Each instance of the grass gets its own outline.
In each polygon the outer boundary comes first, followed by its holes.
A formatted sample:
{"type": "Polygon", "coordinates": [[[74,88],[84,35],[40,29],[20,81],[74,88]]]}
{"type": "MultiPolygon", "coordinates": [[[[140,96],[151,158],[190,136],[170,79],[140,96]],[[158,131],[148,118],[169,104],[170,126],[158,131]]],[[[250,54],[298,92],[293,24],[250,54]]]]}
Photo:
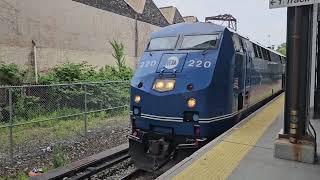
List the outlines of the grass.
{"type": "MultiPolygon", "coordinates": [[[[14,147],[16,151],[26,148],[39,148],[39,146],[51,143],[69,139],[78,135],[83,136],[84,134],[84,117],[82,116],[65,119],[48,121],[44,122],[31,124],[15,127],[13,128],[14,147]]],[[[114,110],[112,111],[89,114],[87,123],[88,127],[88,130],[93,130],[104,126],[111,122],[117,123],[119,119],[121,121],[128,119],[129,110],[125,108],[121,110],[114,110]]],[[[65,148],[58,145],[53,148],[52,166],[48,167],[44,167],[46,172],[50,169],[57,168],[65,165],[71,162],[65,150],[65,148]]],[[[9,149],[9,142],[8,138],[9,132],[8,128],[3,128],[5,129],[0,129],[0,140],[1,144],[0,149],[0,153],[8,153],[9,149]]],[[[29,178],[25,172],[21,171],[14,175],[9,175],[6,177],[0,177],[0,180],[15,179],[20,180],[24,180],[29,178]]],[[[43,120],[49,118],[42,116],[32,120],[34,121],[43,120]]]]}
{"type": "MultiPolygon", "coordinates": [[[[84,116],[79,116],[66,119],[53,120],[44,122],[31,124],[15,127],[14,126],[13,130],[14,147],[21,146],[31,146],[34,144],[45,144],[48,142],[53,142],[67,139],[76,135],[84,135],[84,116]]],[[[128,114],[127,108],[122,110],[116,110],[91,114],[88,115],[88,120],[87,122],[88,130],[93,129],[99,128],[112,119],[112,117],[118,117],[115,119],[128,119],[124,117],[128,114]]],[[[0,152],[7,152],[9,148],[9,142],[8,138],[9,134],[9,129],[5,128],[0,130],[0,142],[2,143],[0,147],[0,152]]],[[[48,117],[39,117],[32,120],[33,121],[37,121],[41,120],[48,119],[48,117]]]]}
{"type": "Polygon", "coordinates": [[[17,179],[20,180],[28,180],[29,178],[26,173],[22,171],[23,172],[19,172],[17,176],[17,179]]]}
{"type": "Polygon", "coordinates": [[[25,173],[27,172],[21,171],[19,172],[14,176],[0,177],[0,180],[28,180],[29,178],[27,174],[25,173]]]}

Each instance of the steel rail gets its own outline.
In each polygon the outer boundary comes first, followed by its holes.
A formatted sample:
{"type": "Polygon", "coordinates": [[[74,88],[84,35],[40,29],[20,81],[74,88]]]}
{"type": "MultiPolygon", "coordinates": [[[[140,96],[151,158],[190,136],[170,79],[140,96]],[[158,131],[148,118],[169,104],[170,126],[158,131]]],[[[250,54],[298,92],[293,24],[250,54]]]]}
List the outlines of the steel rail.
{"type": "Polygon", "coordinates": [[[127,143],[116,147],[86,158],[75,162],[63,167],[49,171],[49,172],[42,175],[30,178],[32,180],[54,180],[67,178],[76,180],[81,179],[89,178],[94,175],[125,160],[130,158],[129,151],[129,144],[127,143]]]}

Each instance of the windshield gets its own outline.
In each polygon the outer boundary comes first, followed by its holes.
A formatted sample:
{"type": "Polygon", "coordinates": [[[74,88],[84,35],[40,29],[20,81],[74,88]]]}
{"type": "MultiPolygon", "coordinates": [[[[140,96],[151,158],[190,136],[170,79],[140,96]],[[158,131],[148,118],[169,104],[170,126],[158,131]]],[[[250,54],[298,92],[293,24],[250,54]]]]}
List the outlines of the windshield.
{"type": "Polygon", "coordinates": [[[150,41],[148,48],[148,50],[166,50],[175,49],[176,43],[178,39],[178,37],[165,37],[161,38],[155,38],[150,41]]]}
{"type": "Polygon", "coordinates": [[[207,49],[216,47],[217,41],[218,43],[219,35],[215,34],[217,35],[200,35],[184,36],[183,43],[182,41],[181,49],[207,49]]]}

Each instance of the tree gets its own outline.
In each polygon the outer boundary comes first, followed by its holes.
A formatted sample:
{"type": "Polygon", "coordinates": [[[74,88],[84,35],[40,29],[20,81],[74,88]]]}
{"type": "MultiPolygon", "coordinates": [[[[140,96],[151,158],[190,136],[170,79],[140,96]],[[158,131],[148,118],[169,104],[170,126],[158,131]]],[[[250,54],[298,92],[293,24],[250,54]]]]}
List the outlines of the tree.
{"type": "Polygon", "coordinates": [[[286,55],[286,43],[282,43],[277,49],[278,52],[284,55],[286,55]]]}
{"type": "Polygon", "coordinates": [[[116,60],[117,65],[119,69],[119,71],[123,68],[125,67],[125,63],[126,59],[125,61],[124,50],[124,45],[122,43],[118,43],[118,42],[114,40],[111,42],[110,40],[111,47],[112,45],[113,51],[114,51],[112,55],[116,60]]]}

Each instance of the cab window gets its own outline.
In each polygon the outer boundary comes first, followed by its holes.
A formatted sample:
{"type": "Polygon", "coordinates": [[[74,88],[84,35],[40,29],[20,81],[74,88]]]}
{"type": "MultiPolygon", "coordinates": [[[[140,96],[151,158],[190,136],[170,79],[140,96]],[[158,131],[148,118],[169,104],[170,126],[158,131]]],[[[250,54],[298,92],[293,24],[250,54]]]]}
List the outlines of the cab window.
{"type": "Polygon", "coordinates": [[[215,48],[217,44],[219,37],[219,35],[187,35],[189,36],[184,36],[181,46],[181,49],[204,49],[215,48]]]}
{"type": "Polygon", "coordinates": [[[151,50],[149,51],[156,50],[170,50],[175,49],[177,43],[178,37],[162,37],[160,38],[155,38],[150,40],[147,50],[151,50]]]}

